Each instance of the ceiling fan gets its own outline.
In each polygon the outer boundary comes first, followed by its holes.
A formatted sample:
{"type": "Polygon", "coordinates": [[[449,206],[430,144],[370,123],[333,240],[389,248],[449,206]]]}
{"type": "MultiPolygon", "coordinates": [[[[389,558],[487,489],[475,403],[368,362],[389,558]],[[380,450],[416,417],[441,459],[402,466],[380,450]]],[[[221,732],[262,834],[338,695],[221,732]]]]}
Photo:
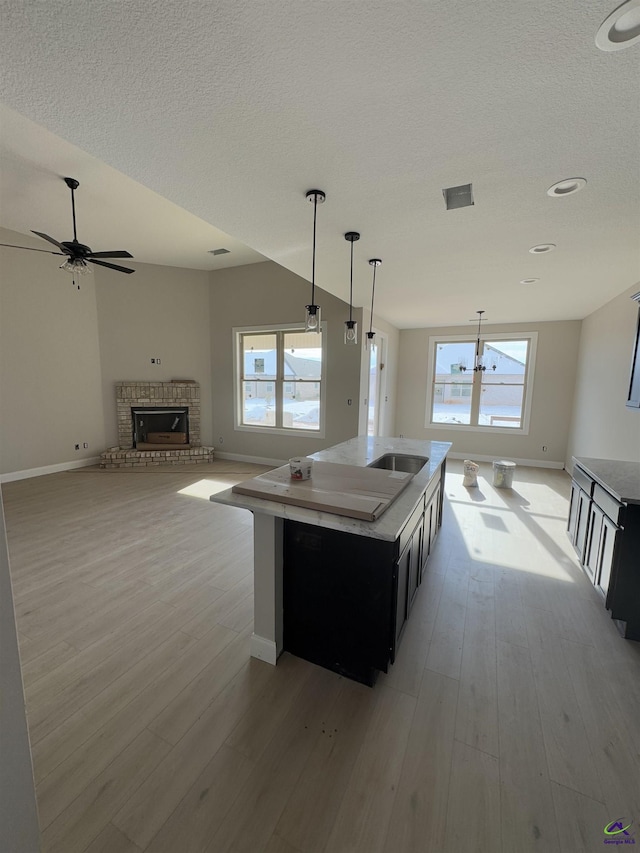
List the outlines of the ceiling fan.
{"type": "Polygon", "coordinates": [[[79,242],[77,238],[76,225],[75,202],[74,192],[79,186],[78,180],[66,176],[64,180],[71,192],[73,227],[73,240],[59,242],[47,234],[37,231],[32,232],[55,246],[62,251],[57,251],[18,246],[11,244],[0,244],[2,246],[50,253],[69,257],[59,268],[73,274],[75,283],[75,276],[88,274],[92,271],[88,264],[94,264],[128,274],[135,272],[135,270],[99,259],[106,258],[134,258],[131,254],[124,250],[93,252],[90,247],[79,242]]]}

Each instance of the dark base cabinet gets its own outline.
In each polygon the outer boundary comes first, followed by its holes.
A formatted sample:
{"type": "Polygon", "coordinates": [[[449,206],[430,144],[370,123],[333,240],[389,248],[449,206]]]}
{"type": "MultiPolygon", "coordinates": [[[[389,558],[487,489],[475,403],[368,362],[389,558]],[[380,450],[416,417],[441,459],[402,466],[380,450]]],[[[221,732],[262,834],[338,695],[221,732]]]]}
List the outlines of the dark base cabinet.
{"type": "Polygon", "coordinates": [[[628,639],[640,640],[640,505],[620,501],[592,477],[589,472],[576,465],[574,470],[567,532],[577,552],[581,566],[603,599],[604,603],[622,636],[628,639]]]}
{"type": "Polygon", "coordinates": [[[407,619],[416,596],[429,553],[441,522],[442,508],[441,476],[436,476],[431,483],[394,542],[370,538],[307,524],[285,520],[283,564],[284,647],[286,651],[370,686],[374,684],[378,671],[387,672],[389,663],[393,663],[407,619]]]}

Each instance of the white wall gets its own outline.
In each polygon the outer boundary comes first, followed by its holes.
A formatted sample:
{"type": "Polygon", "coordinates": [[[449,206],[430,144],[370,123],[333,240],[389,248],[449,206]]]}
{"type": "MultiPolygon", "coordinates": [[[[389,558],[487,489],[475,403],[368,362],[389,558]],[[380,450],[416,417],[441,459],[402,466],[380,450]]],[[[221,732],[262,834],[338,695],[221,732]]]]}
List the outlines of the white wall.
{"type": "Polygon", "coordinates": [[[210,349],[209,306],[210,272],[132,263],[136,270],[131,276],[113,272],[100,277],[97,290],[98,323],[101,363],[101,389],[105,422],[105,447],[118,444],[117,429],[115,383],[124,380],[167,381],[173,379],[193,379],[200,383],[201,397],[201,440],[204,445],[212,444],[212,395],[210,349]],[[152,357],[161,359],[160,365],[150,363],[152,357]]]}
{"type": "MultiPolygon", "coordinates": [[[[70,275],[59,270],[60,259],[53,255],[0,247],[1,284],[0,292],[0,474],[55,464],[78,461],[101,452],[105,446],[104,420],[100,382],[100,362],[95,287],[102,274],[101,270],[81,280],[79,291],[73,287],[70,275]],[[74,450],[75,443],[89,443],[89,449],[74,450]]],[[[43,242],[18,233],[0,229],[0,242],[41,247],[43,242]]]]}
{"type": "Polygon", "coordinates": [[[567,453],[567,468],[571,471],[571,456],[640,461],[640,410],[626,407],[633,347],[638,317],[638,304],[629,297],[640,290],[640,282],[582,320],[575,399],[567,453]]]}
{"type": "Polygon", "coordinates": [[[449,425],[425,427],[426,393],[428,382],[428,338],[433,335],[473,335],[468,326],[409,330],[400,331],[399,388],[396,422],[397,433],[409,438],[420,438],[453,442],[452,452],[467,455],[538,461],[543,464],[554,463],[561,466],[565,460],[574,391],[580,328],[580,321],[500,325],[487,325],[485,333],[525,332],[538,331],[538,340],[529,434],[484,433],[468,431],[458,431],[449,425]]]}
{"type": "MultiPolygon", "coordinates": [[[[213,417],[215,446],[219,451],[246,456],[282,460],[295,455],[305,455],[335,444],[357,435],[361,348],[344,346],[344,322],[348,317],[348,304],[316,287],[316,300],[322,310],[322,320],[327,322],[326,359],[326,414],[325,437],[321,439],[311,436],[281,436],[234,430],[234,387],[232,327],[293,323],[303,321],[305,308],[310,296],[310,284],[272,261],[211,272],[211,337],[214,397],[213,417]]],[[[353,314],[361,329],[362,316],[359,310],[353,314]]]]}

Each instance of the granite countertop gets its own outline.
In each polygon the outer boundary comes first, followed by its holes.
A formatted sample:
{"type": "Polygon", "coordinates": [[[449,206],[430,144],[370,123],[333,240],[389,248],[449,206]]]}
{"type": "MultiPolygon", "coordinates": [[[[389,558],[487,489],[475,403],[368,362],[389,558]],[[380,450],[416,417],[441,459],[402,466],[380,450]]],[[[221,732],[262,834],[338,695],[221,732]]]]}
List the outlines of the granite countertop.
{"type": "Polygon", "coordinates": [[[251,511],[373,538],[394,541],[423,494],[451,447],[449,442],[411,440],[392,437],[363,437],[354,438],[325,450],[310,455],[314,460],[364,467],[385,454],[394,452],[429,457],[429,462],[412,480],[380,518],[373,522],[363,521],[333,514],[246,496],[233,492],[229,489],[211,496],[211,502],[243,508],[251,511]]]}
{"type": "Polygon", "coordinates": [[[621,502],[625,503],[640,504],[640,462],[614,460],[578,457],[573,457],[573,462],[585,470],[592,478],[621,502]]]}

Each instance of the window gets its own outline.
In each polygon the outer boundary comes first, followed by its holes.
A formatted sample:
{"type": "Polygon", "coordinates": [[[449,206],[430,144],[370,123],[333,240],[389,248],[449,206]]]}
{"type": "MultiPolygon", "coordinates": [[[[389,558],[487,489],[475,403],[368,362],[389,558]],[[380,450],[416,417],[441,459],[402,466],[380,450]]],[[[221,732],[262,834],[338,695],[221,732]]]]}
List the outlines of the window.
{"type": "Polygon", "coordinates": [[[485,335],[480,342],[479,359],[485,370],[474,371],[477,340],[461,337],[430,338],[430,357],[429,364],[430,388],[427,397],[427,426],[445,425],[460,428],[494,431],[517,430],[528,432],[537,332],[525,335],[485,335]]]}
{"type": "Polygon", "coordinates": [[[236,341],[236,393],[237,397],[236,428],[279,433],[297,431],[322,435],[323,423],[323,333],[308,333],[299,328],[286,326],[267,330],[234,330],[236,341]]]}

